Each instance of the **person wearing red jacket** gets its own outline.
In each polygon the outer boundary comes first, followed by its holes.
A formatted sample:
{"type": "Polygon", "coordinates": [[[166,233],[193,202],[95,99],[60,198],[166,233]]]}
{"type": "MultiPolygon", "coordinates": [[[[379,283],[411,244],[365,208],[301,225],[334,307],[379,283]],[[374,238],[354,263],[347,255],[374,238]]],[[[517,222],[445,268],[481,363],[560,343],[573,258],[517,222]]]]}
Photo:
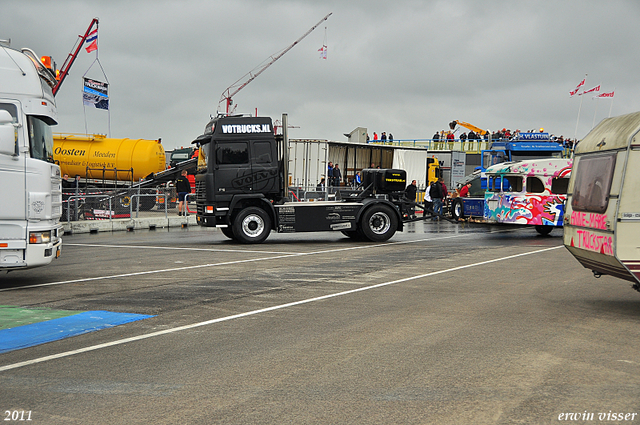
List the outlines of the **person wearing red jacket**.
{"type": "Polygon", "coordinates": [[[471,182],[467,182],[460,190],[460,197],[468,197],[469,195],[469,190],[471,186],[471,182]]]}

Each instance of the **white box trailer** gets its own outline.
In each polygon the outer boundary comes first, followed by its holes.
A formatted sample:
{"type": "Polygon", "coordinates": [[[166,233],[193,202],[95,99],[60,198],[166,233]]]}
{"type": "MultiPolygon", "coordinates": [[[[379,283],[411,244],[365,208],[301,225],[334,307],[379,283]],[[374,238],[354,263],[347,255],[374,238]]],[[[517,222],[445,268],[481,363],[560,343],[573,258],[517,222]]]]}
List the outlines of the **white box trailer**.
{"type": "Polygon", "coordinates": [[[633,282],[633,288],[640,291],[640,111],[631,114],[605,119],[586,136],[576,147],[571,179],[569,185],[564,222],[564,245],[584,267],[591,269],[597,278],[604,274],[618,277],[633,282]]]}
{"type": "Polygon", "coordinates": [[[355,173],[371,166],[389,169],[394,168],[393,153],[395,147],[376,144],[355,143],[313,139],[289,139],[289,185],[294,187],[314,189],[322,178],[326,178],[328,163],[339,164],[343,180],[350,184],[353,180],[355,173]]]}
{"type": "Polygon", "coordinates": [[[289,186],[313,191],[322,178],[326,178],[328,163],[339,164],[343,179],[343,185],[350,185],[354,178],[356,172],[367,168],[402,169],[407,172],[407,181],[416,180],[419,188],[426,187],[427,158],[434,156],[444,156],[448,165],[446,173],[448,188],[451,181],[456,182],[464,176],[464,152],[438,151],[430,152],[423,148],[400,147],[375,143],[357,143],[310,139],[289,139],[289,186]],[[455,177],[452,181],[451,175],[455,177]]]}

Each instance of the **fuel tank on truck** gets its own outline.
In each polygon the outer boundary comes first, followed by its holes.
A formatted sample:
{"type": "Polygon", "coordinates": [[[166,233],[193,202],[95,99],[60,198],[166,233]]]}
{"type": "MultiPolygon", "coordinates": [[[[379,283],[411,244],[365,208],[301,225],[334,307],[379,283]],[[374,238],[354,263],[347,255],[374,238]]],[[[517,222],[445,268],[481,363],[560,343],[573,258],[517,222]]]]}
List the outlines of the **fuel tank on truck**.
{"type": "Polygon", "coordinates": [[[81,178],[96,179],[121,180],[137,181],[153,173],[160,172],[166,168],[165,152],[159,140],[132,139],[126,138],[108,138],[102,135],[54,134],[54,161],[60,165],[62,175],[67,174],[72,177],[79,174],[81,178]]]}

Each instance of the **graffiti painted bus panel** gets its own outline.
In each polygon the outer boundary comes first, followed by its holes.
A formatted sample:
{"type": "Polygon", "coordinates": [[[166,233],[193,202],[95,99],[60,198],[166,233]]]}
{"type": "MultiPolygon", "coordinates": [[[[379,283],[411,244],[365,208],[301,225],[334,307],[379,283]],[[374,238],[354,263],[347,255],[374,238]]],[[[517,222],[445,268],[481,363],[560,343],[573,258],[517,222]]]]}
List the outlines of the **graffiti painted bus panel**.
{"type": "Polygon", "coordinates": [[[554,227],[563,226],[564,207],[571,169],[572,161],[568,159],[560,159],[550,158],[527,161],[512,162],[495,165],[487,169],[488,189],[485,193],[485,203],[484,218],[487,223],[516,224],[535,226],[544,226],[549,231],[554,227]]]}

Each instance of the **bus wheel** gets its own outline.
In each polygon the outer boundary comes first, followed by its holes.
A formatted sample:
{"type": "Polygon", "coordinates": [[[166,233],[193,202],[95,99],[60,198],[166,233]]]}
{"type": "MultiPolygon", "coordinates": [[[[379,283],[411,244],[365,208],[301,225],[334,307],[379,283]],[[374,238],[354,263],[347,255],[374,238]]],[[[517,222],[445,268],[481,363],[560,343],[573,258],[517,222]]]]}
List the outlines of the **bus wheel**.
{"type": "Polygon", "coordinates": [[[458,198],[455,198],[452,202],[451,212],[453,219],[458,220],[464,219],[465,218],[464,213],[463,203],[462,199],[458,198]]]}
{"type": "Polygon", "coordinates": [[[374,242],[379,242],[386,241],[394,235],[397,229],[398,221],[396,214],[389,206],[383,205],[374,205],[365,211],[361,219],[360,229],[365,238],[374,242]]]}
{"type": "Polygon", "coordinates": [[[235,240],[235,236],[234,235],[233,230],[231,227],[227,227],[225,228],[220,228],[220,229],[224,236],[225,236],[230,239],[235,240]]]}
{"type": "Polygon", "coordinates": [[[233,228],[233,233],[235,237],[239,242],[248,244],[253,243],[261,243],[268,237],[271,230],[271,221],[269,216],[263,209],[256,207],[249,207],[240,211],[234,219],[233,228]]]}
{"type": "Polygon", "coordinates": [[[549,234],[553,229],[553,227],[548,225],[536,225],[535,228],[536,231],[541,235],[545,236],[549,234]]]}

